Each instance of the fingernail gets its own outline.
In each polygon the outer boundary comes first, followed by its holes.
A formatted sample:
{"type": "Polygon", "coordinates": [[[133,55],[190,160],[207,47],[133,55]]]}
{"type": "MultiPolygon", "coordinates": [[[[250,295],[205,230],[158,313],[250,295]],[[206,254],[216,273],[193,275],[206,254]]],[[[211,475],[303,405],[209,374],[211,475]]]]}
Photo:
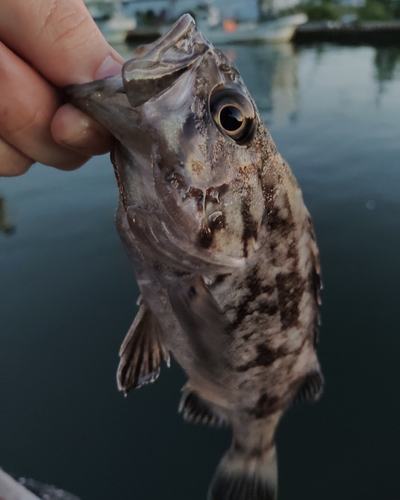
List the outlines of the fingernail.
{"type": "Polygon", "coordinates": [[[111,55],[108,55],[101,65],[97,72],[96,71],[95,79],[98,80],[111,76],[114,76],[121,73],[122,67],[122,63],[113,58],[111,55]]]}
{"type": "Polygon", "coordinates": [[[75,148],[84,149],[90,149],[98,147],[99,143],[101,144],[103,138],[99,131],[94,128],[92,124],[89,123],[89,121],[81,120],[80,127],[77,127],[75,131],[71,131],[70,134],[66,135],[63,139],[64,143],[75,148]]]}
{"type": "Polygon", "coordinates": [[[70,148],[82,150],[82,153],[87,150],[91,154],[101,154],[109,150],[110,144],[106,131],[96,122],[79,110],[75,108],[70,104],[66,104],[58,111],[52,123],[52,132],[53,136],[57,142],[70,148]]]}

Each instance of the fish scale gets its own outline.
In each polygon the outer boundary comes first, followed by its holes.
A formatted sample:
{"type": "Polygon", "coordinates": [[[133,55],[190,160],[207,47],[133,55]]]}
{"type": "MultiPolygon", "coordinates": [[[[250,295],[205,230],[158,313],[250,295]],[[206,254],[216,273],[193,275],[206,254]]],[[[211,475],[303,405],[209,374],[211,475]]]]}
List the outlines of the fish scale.
{"type": "Polygon", "coordinates": [[[289,167],[277,150],[235,65],[204,38],[189,15],[185,15],[161,38],[152,44],[138,48],[134,57],[124,65],[121,75],[87,84],[71,86],[66,91],[72,102],[107,127],[116,138],[112,159],[120,192],[120,200],[116,218],[118,232],[134,265],[141,295],[139,312],[121,347],[117,386],[125,392],[157,379],[163,362],[169,363],[170,352],[188,375],[179,408],[186,420],[212,425],[229,424],[232,429],[232,445],[220,462],[209,490],[209,500],[275,500],[277,496],[277,464],[274,437],[281,416],[295,401],[316,401],[321,396],[323,381],[315,349],[319,319],[320,268],[318,251],[310,216],[304,205],[300,189],[289,167]]]}

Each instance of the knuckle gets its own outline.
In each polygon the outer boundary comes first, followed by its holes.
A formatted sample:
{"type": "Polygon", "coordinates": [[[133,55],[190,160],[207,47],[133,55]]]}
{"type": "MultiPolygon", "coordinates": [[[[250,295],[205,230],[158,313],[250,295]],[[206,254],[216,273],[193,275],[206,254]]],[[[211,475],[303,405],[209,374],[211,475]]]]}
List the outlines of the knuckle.
{"type": "Polygon", "coordinates": [[[0,136],[0,176],[18,176],[22,175],[27,172],[34,162],[33,160],[22,153],[4,140],[0,136]]]}
{"type": "Polygon", "coordinates": [[[17,165],[12,166],[15,167],[11,170],[11,174],[8,175],[10,176],[19,176],[23,175],[28,172],[30,168],[34,163],[33,161],[27,161],[21,162],[17,165]]]}
{"type": "Polygon", "coordinates": [[[11,114],[11,119],[1,119],[1,125],[2,133],[7,137],[12,137],[16,139],[30,135],[36,136],[41,130],[47,127],[47,123],[48,121],[47,116],[43,116],[43,111],[39,108],[31,110],[25,110],[25,113],[21,114],[20,120],[14,113],[15,109],[14,107],[6,107],[3,111],[3,118],[11,114]]]}

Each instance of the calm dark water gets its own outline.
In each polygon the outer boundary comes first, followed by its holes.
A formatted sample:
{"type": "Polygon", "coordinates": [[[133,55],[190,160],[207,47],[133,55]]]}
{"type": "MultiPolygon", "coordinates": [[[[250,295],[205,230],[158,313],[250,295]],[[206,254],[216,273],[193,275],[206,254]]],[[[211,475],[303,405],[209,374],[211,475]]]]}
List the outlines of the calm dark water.
{"type": "MultiPolygon", "coordinates": [[[[99,157],[77,172],[65,173],[38,165],[22,178],[0,179],[0,194],[6,198],[8,219],[18,227],[13,235],[0,235],[0,463],[8,470],[58,485],[88,500],[203,500],[215,467],[229,444],[229,433],[186,424],[176,412],[184,377],[178,365],[162,371],[159,381],[124,398],[116,391],[115,374],[120,344],[136,312],[137,286],[113,225],[117,191],[108,157],[99,157]]],[[[293,168],[315,223],[322,259],[324,284],[320,357],[326,380],[325,396],[317,405],[299,407],[286,415],[278,431],[280,500],[399,500],[398,471],[400,460],[400,362],[400,325],[399,302],[400,264],[400,49],[386,48],[320,46],[296,49],[289,46],[230,47],[228,53],[237,63],[278,146],[293,168]]]]}

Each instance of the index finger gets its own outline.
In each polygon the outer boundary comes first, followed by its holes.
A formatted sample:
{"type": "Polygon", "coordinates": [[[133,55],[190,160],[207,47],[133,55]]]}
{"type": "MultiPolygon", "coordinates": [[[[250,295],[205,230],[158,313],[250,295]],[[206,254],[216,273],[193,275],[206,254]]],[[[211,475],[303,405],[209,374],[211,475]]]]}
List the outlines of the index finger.
{"type": "Polygon", "coordinates": [[[109,46],[88,12],[82,0],[13,0],[0,2],[0,39],[11,49],[33,65],[43,75],[54,84],[61,87],[74,83],[82,83],[114,74],[123,60],[121,56],[109,46]]]}

